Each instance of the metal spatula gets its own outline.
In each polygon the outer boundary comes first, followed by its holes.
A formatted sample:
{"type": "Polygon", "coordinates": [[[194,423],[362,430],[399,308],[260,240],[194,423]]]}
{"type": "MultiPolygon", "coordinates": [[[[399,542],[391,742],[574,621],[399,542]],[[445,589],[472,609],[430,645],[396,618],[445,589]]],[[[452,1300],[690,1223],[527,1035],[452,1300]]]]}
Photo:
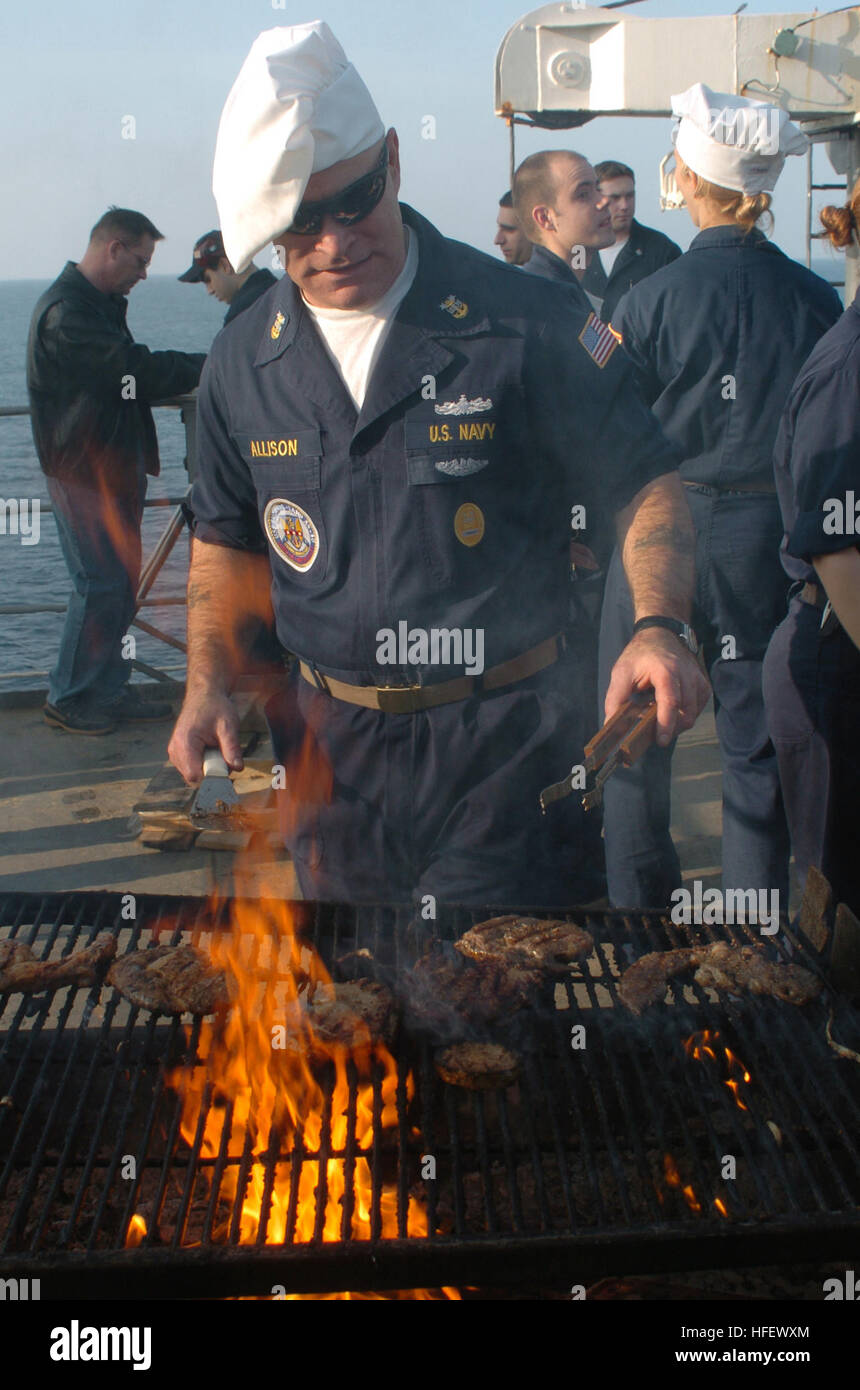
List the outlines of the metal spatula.
{"type": "Polygon", "coordinates": [[[204,749],[203,764],[204,777],[197,792],[191,811],[191,819],[229,813],[238,803],[239,799],[230,779],[228,766],[217,747],[204,749]]]}

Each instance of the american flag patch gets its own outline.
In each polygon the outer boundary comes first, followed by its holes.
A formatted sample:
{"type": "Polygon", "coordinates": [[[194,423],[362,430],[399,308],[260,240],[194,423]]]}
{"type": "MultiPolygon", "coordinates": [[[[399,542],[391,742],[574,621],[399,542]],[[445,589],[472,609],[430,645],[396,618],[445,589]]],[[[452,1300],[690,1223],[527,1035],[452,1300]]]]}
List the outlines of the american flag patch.
{"type": "Polygon", "coordinates": [[[589,355],[602,370],[621,341],[620,336],[608,325],[592,312],[579,336],[579,341],[589,355]]]}

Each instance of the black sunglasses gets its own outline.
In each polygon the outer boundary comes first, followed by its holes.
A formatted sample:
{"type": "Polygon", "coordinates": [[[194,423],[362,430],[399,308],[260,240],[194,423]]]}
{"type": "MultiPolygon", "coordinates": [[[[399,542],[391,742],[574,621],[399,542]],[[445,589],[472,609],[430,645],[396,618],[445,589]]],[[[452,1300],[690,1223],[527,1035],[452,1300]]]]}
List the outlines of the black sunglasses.
{"type": "Polygon", "coordinates": [[[381,201],[386,185],[388,166],[388,145],[384,142],[379,159],[372,170],[328,199],[302,203],[297,210],[292,223],[285,231],[290,234],[305,235],[318,235],[322,228],[324,218],[329,214],[340,226],[352,226],[367,217],[381,201]]]}

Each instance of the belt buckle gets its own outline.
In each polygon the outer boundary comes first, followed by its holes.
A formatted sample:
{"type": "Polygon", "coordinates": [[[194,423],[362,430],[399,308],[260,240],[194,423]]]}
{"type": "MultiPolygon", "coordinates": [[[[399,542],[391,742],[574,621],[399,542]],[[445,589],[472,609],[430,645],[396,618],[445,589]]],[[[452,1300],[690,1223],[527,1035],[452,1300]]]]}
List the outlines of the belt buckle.
{"type": "Polygon", "coordinates": [[[376,687],[379,711],[394,714],[403,714],[416,712],[421,707],[414,697],[423,689],[420,685],[376,687]]]}

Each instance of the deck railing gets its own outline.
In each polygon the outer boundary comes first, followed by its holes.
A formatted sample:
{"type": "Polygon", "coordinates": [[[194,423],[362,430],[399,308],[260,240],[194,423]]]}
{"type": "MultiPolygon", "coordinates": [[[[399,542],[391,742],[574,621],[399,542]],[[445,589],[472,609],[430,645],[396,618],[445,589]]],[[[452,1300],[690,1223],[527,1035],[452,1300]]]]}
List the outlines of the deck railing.
{"type": "MultiPolygon", "coordinates": [[[[138,587],[133,625],[155,639],[185,655],[187,648],[184,642],[140,617],[140,609],[185,605],[185,594],[148,597],[163,566],[182,532],[185,522],[182,506],[188,495],[187,490],[183,497],[145,499],[145,509],[171,508],[170,515],[151,555],[143,567],[138,587]]],[[[196,394],[187,394],[155,403],[155,408],[178,409],[185,433],[185,452],[184,465],[190,481],[194,479],[196,468],[196,394]]],[[[0,618],[24,614],[65,613],[67,604],[0,603],[0,618]]],[[[135,657],[131,662],[133,667],[155,680],[171,681],[168,671],[184,670],[184,665],[160,669],[135,657]]],[[[47,672],[28,670],[0,673],[0,682],[32,678],[45,679],[47,672]]],[[[31,412],[28,405],[0,406],[0,418],[29,416],[31,412]]],[[[39,500],[39,514],[53,512],[52,504],[39,500]]]]}

